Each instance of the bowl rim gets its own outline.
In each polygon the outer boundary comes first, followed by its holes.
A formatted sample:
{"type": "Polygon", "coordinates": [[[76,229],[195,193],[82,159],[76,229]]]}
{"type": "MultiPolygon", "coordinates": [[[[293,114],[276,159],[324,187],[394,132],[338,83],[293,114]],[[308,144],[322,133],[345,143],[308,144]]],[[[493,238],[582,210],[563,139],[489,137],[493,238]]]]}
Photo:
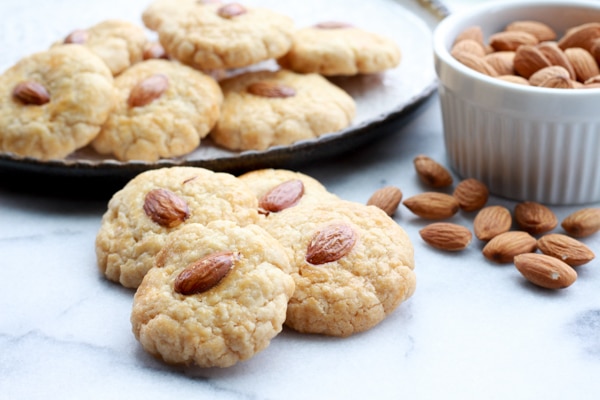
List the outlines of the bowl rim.
{"type": "Polygon", "coordinates": [[[439,22],[434,30],[432,39],[434,55],[437,60],[442,62],[456,72],[471,79],[477,80],[498,89],[511,90],[521,94],[535,94],[539,95],[558,94],[565,97],[575,97],[580,98],[591,97],[596,98],[600,92],[600,88],[590,88],[569,90],[522,85],[501,80],[476,71],[460,62],[451,55],[447,42],[449,33],[455,26],[466,20],[472,19],[478,15],[486,14],[495,10],[517,10],[522,8],[562,7],[576,9],[580,8],[600,11],[600,1],[594,0],[494,0],[473,6],[463,10],[452,13],[439,22]]]}

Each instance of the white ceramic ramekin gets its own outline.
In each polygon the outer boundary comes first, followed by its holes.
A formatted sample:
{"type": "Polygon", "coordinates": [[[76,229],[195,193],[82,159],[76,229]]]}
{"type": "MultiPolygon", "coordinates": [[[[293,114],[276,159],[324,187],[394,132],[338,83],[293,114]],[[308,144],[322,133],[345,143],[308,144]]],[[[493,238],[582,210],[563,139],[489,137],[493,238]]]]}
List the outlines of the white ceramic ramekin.
{"type": "Polygon", "coordinates": [[[557,1],[503,1],[486,3],[446,17],[436,28],[433,36],[435,65],[438,77],[445,145],[452,168],[463,178],[476,178],[487,184],[491,193],[514,200],[533,201],[549,204],[580,204],[600,201],[600,89],[554,89],[525,86],[506,82],[481,74],[458,62],[449,52],[456,36],[466,28],[475,25],[481,26],[486,39],[492,34],[503,30],[508,23],[518,20],[536,20],[551,25],[561,37],[566,29],[587,22],[600,22],[600,1],[567,0],[557,1]]]}

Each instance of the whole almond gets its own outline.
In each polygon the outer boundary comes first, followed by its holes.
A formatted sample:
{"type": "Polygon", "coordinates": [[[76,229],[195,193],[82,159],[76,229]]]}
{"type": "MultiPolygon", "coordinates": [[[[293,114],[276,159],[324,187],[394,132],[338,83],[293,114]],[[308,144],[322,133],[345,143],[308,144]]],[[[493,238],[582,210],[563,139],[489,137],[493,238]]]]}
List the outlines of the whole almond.
{"type": "Polygon", "coordinates": [[[178,196],[174,193],[166,189],[159,188],[150,190],[146,195],[144,200],[143,209],[146,215],[154,222],[161,226],[168,228],[172,228],[177,226],[184,222],[190,215],[189,208],[185,200],[178,196]]]}
{"type": "Polygon", "coordinates": [[[577,278],[577,274],[575,270],[567,264],[556,258],[543,254],[531,253],[529,254],[522,254],[514,257],[514,263],[518,271],[530,282],[538,286],[549,289],[560,289],[565,288],[573,284],[577,278]]]}
{"type": "Polygon", "coordinates": [[[142,55],[144,60],[155,59],[169,59],[169,58],[164,48],[160,43],[156,42],[150,42],[144,46],[143,53],[142,55]]]}
{"type": "Polygon", "coordinates": [[[154,74],[140,81],[132,88],[128,100],[129,107],[141,107],[149,104],[163,95],[169,87],[169,81],[166,75],[162,74],[154,74]]]}
{"type": "Polygon", "coordinates": [[[44,105],[50,101],[50,96],[46,88],[41,84],[34,81],[26,81],[18,83],[13,90],[12,95],[21,102],[26,105],[44,105]]]}
{"type": "Polygon", "coordinates": [[[506,31],[517,31],[526,32],[536,37],[539,42],[555,40],[557,38],[557,34],[551,27],[546,24],[539,21],[531,20],[519,20],[508,24],[505,28],[506,31]]]}
{"type": "Polygon", "coordinates": [[[593,208],[589,207],[580,209],[568,215],[561,223],[561,227],[571,236],[579,238],[586,237],[600,231],[600,208],[593,208]]]}
{"type": "Polygon", "coordinates": [[[223,251],[210,254],[187,266],[184,270],[179,273],[174,282],[174,288],[175,292],[185,295],[190,295],[204,292],[216,286],[231,270],[235,262],[241,258],[240,253],[228,251],[223,251]]]}
{"type": "Polygon", "coordinates": [[[576,79],[575,71],[574,71],[573,67],[563,51],[556,42],[550,41],[546,42],[542,42],[537,45],[537,47],[546,58],[550,61],[551,65],[561,66],[567,70],[571,79],[576,79]]]}
{"type": "Polygon", "coordinates": [[[529,33],[521,31],[503,31],[491,35],[489,38],[489,43],[495,51],[516,51],[521,45],[535,45],[539,43],[539,40],[533,35],[529,33]]]}
{"type": "Polygon", "coordinates": [[[516,205],[514,211],[514,217],[517,224],[521,229],[533,235],[543,233],[554,229],[558,224],[558,219],[552,210],[546,206],[536,202],[529,202],[525,201],[516,205]]]}
{"type": "Polygon", "coordinates": [[[549,77],[538,85],[540,87],[560,89],[574,89],[579,87],[580,83],[569,78],[562,76],[552,76],[554,77],[549,77]]]}
{"type": "Polygon", "coordinates": [[[512,51],[499,51],[491,53],[485,55],[484,58],[497,72],[499,76],[508,75],[515,75],[514,64],[514,59],[516,52],[512,51]]]}
{"type": "Polygon", "coordinates": [[[488,200],[489,196],[489,191],[486,185],[482,182],[473,178],[469,178],[459,182],[452,195],[457,199],[461,210],[469,212],[478,210],[484,207],[488,200]]]}
{"type": "Polygon", "coordinates": [[[480,73],[490,76],[495,77],[499,75],[497,71],[493,68],[491,64],[486,61],[485,58],[477,56],[473,54],[466,52],[455,52],[453,55],[459,62],[472,69],[480,73]]]}
{"type": "Polygon", "coordinates": [[[420,180],[427,185],[436,188],[441,188],[449,186],[453,183],[453,178],[449,171],[442,165],[428,156],[420,154],[413,159],[413,164],[420,180]]]}
{"type": "Polygon", "coordinates": [[[394,186],[386,186],[375,191],[371,197],[367,200],[367,205],[372,205],[376,206],[384,211],[387,215],[392,216],[397,209],[402,199],[403,194],[400,189],[394,186]]]}
{"type": "Polygon", "coordinates": [[[228,3],[218,8],[217,13],[222,18],[230,19],[246,13],[249,11],[242,5],[238,3],[228,3]]]}
{"type": "Polygon", "coordinates": [[[282,98],[293,97],[296,93],[295,89],[291,87],[277,82],[271,81],[259,81],[251,84],[247,87],[247,91],[252,94],[257,96],[271,98],[282,98]]]}
{"type": "Polygon", "coordinates": [[[438,222],[427,225],[419,231],[420,236],[426,243],[435,248],[446,251],[461,251],[468,247],[472,239],[472,234],[468,228],[458,224],[441,222],[438,222]]]}
{"type": "Polygon", "coordinates": [[[478,25],[470,26],[459,33],[455,39],[454,44],[466,39],[475,40],[483,46],[485,46],[484,41],[484,36],[483,32],[482,27],[478,25]]]}
{"type": "Polygon", "coordinates": [[[456,214],[459,209],[459,205],[458,201],[454,196],[443,193],[435,192],[426,192],[412,196],[404,201],[403,205],[407,207],[411,212],[420,217],[431,220],[439,220],[449,218],[456,214]]]}
{"type": "Polygon", "coordinates": [[[486,50],[483,44],[475,40],[471,39],[466,39],[460,41],[453,45],[451,52],[452,55],[462,52],[470,53],[476,56],[480,57],[484,57],[486,54],[486,50]]]}
{"type": "Polygon", "coordinates": [[[541,69],[532,74],[529,79],[530,84],[534,86],[542,86],[542,84],[549,79],[558,77],[563,79],[570,80],[571,78],[568,70],[561,66],[552,65],[541,69]]]}
{"type": "Polygon", "coordinates": [[[568,48],[563,51],[573,67],[578,81],[583,82],[596,75],[600,75],[600,70],[596,61],[589,51],[578,47],[571,48],[568,48]]]}
{"type": "Polygon", "coordinates": [[[596,22],[592,22],[579,25],[568,29],[561,39],[558,42],[558,46],[564,50],[568,48],[582,48],[589,51],[594,41],[600,37],[600,23],[596,22]]]}
{"type": "Polygon", "coordinates": [[[473,225],[475,236],[482,241],[487,241],[502,233],[508,232],[512,225],[512,216],[510,210],[504,206],[496,205],[489,206],[482,209],[478,212],[473,221],[473,225]]]}
{"type": "Polygon", "coordinates": [[[357,238],[357,234],[352,227],[344,223],[332,223],[319,230],[313,237],[307,248],[305,259],[309,263],[315,265],[319,265],[339,260],[350,252],[356,243],[357,238]]]}
{"type": "Polygon", "coordinates": [[[283,182],[265,193],[259,201],[259,208],[267,213],[272,212],[278,212],[288,208],[292,207],[298,203],[304,194],[304,185],[302,181],[298,179],[294,179],[283,182]]]}
{"type": "Polygon", "coordinates": [[[557,233],[553,233],[545,235],[538,239],[537,246],[542,253],[557,258],[573,267],[582,265],[587,263],[595,258],[594,252],[586,245],[582,242],[576,239],[566,235],[557,233]]]}
{"type": "Polygon", "coordinates": [[[87,30],[78,29],[73,31],[68,35],[65,38],[63,42],[66,44],[83,44],[87,42],[89,34],[88,34],[87,30]]]}
{"type": "Polygon", "coordinates": [[[507,231],[509,232],[502,233],[494,237],[486,244],[482,250],[484,256],[491,261],[499,263],[508,263],[513,261],[514,257],[521,254],[534,252],[537,247],[537,240],[532,236],[526,232],[522,231],[507,231]]]}
{"type": "Polygon", "coordinates": [[[528,79],[536,72],[543,68],[551,66],[550,62],[540,50],[534,45],[524,45],[519,47],[516,51],[514,59],[514,67],[516,72],[520,75],[528,79]]]}

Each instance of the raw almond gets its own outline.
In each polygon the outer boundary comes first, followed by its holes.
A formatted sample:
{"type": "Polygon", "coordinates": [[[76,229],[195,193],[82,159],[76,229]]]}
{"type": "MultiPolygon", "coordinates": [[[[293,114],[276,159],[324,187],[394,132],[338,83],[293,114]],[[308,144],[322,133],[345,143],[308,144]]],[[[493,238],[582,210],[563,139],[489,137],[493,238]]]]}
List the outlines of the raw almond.
{"type": "Polygon", "coordinates": [[[600,65],[600,38],[598,38],[593,41],[589,50],[590,54],[595,58],[596,62],[600,65]]]}
{"type": "Polygon", "coordinates": [[[505,31],[517,31],[526,32],[536,37],[539,42],[555,40],[557,36],[556,32],[548,25],[538,21],[530,20],[520,20],[512,22],[505,27],[505,31]]]}
{"type": "Polygon", "coordinates": [[[542,253],[559,259],[564,262],[573,267],[582,265],[587,263],[595,258],[595,255],[591,249],[582,242],[567,235],[556,233],[545,235],[538,239],[537,246],[542,253]]]}
{"type": "Polygon", "coordinates": [[[542,84],[549,79],[558,77],[566,80],[570,80],[570,75],[568,70],[561,66],[552,65],[541,69],[532,74],[529,79],[530,84],[534,86],[542,86],[542,84]]]}
{"type": "Polygon", "coordinates": [[[431,158],[425,155],[419,155],[414,158],[413,163],[418,176],[421,181],[427,185],[436,188],[440,188],[449,186],[453,183],[453,179],[449,171],[443,166],[431,158]]]}
{"type": "Polygon", "coordinates": [[[463,52],[472,54],[479,57],[484,57],[486,54],[486,50],[484,46],[479,42],[475,40],[471,39],[466,39],[458,42],[453,46],[450,53],[454,56],[455,54],[463,52]]]}
{"type": "Polygon", "coordinates": [[[576,271],[567,264],[556,258],[543,254],[531,253],[529,254],[523,254],[519,255],[514,258],[514,263],[518,271],[530,282],[538,286],[549,289],[560,289],[568,287],[576,281],[577,277],[576,271]]]}
{"type": "Polygon", "coordinates": [[[512,225],[512,216],[510,210],[503,206],[498,205],[494,205],[483,208],[479,211],[475,217],[473,223],[474,232],[477,238],[483,241],[487,241],[501,234],[509,231],[512,225]]]}
{"type": "Polygon", "coordinates": [[[12,93],[13,97],[14,97],[26,105],[44,105],[50,101],[50,96],[46,88],[41,84],[34,81],[25,81],[17,84],[14,88],[12,93]]]}
{"type": "Polygon", "coordinates": [[[468,27],[460,32],[455,39],[454,44],[466,39],[475,40],[483,46],[485,46],[484,41],[484,37],[482,27],[478,25],[468,27]]]}
{"type": "Polygon", "coordinates": [[[392,216],[397,209],[402,199],[403,194],[400,189],[394,186],[386,186],[374,192],[372,196],[367,200],[367,205],[372,205],[376,206],[384,211],[387,215],[392,216]]]}
{"type": "Polygon", "coordinates": [[[469,179],[462,180],[456,187],[452,195],[457,199],[461,209],[468,212],[478,210],[484,207],[488,200],[489,196],[489,191],[486,185],[482,182],[473,178],[467,178],[469,179]]]}
{"type": "Polygon", "coordinates": [[[83,30],[79,29],[73,31],[68,35],[65,38],[63,42],[66,44],[83,44],[87,42],[89,34],[88,34],[87,30],[83,30]]]}
{"type": "Polygon", "coordinates": [[[466,249],[471,242],[473,236],[467,227],[452,223],[438,222],[427,225],[418,232],[422,238],[426,243],[435,248],[446,251],[460,251],[466,249]]]}
{"type": "Polygon", "coordinates": [[[539,43],[539,40],[533,35],[529,33],[520,31],[503,31],[491,35],[489,39],[489,43],[495,51],[516,51],[521,45],[535,45],[539,43]]]}
{"type": "Polygon", "coordinates": [[[564,67],[569,73],[570,78],[574,80],[576,77],[573,67],[561,48],[560,48],[556,42],[542,42],[537,45],[538,48],[545,57],[550,61],[551,65],[560,66],[564,67]]]}
{"type": "Polygon", "coordinates": [[[141,107],[149,104],[160,97],[169,88],[169,81],[166,75],[162,74],[154,74],[140,81],[132,88],[128,100],[129,107],[141,107]]]}
{"type": "Polygon", "coordinates": [[[497,71],[482,57],[477,56],[470,53],[464,52],[456,52],[453,55],[459,62],[472,69],[483,74],[493,77],[495,77],[499,75],[497,71]]]}
{"type": "Polygon", "coordinates": [[[291,87],[277,82],[271,81],[259,81],[251,84],[247,87],[247,91],[252,94],[257,96],[271,98],[282,98],[293,97],[296,93],[295,89],[291,87]]]}
{"type": "Polygon", "coordinates": [[[304,185],[302,181],[298,179],[285,181],[276,186],[262,196],[262,197],[259,201],[259,208],[265,213],[274,212],[278,212],[288,208],[292,207],[298,203],[304,194],[304,185]]]}
{"type": "Polygon", "coordinates": [[[507,231],[509,232],[502,233],[492,238],[484,247],[482,251],[483,255],[490,260],[499,263],[508,263],[513,261],[514,257],[521,254],[534,252],[537,247],[537,240],[532,236],[526,232],[520,231],[507,231]]]}
{"type": "Polygon", "coordinates": [[[514,58],[516,53],[513,51],[499,51],[491,53],[485,55],[484,58],[497,72],[499,76],[508,75],[515,75],[514,64],[514,58]]]}
{"type": "Polygon", "coordinates": [[[167,189],[160,188],[151,190],[146,194],[143,207],[145,214],[154,222],[161,226],[168,228],[172,228],[177,226],[184,222],[190,215],[189,209],[186,201],[167,189]]]}
{"type": "Polygon", "coordinates": [[[573,67],[577,80],[583,82],[596,75],[600,74],[600,70],[593,56],[585,49],[577,47],[568,48],[563,51],[573,67]]]}
{"type": "Polygon", "coordinates": [[[558,219],[552,210],[546,206],[536,202],[521,202],[515,206],[514,215],[515,220],[518,226],[525,231],[533,235],[543,233],[554,229],[558,224],[558,219]]]}
{"type": "Polygon", "coordinates": [[[542,87],[560,89],[574,89],[579,87],[580,83],[569,78],[562,76],[554,76],[548,78],[542,82],[537,86],[542,87]]]}
{"type": "Polygon", "coordinates": [[[174,288],[175,292],[185,295],[190,295],[204,292],[216,286],[231,270],[235,262],[241,258],[240,253],[228,251],[223,251],[210,254],[187,266],[177,277],[174,282],[174,288]]]}
{"type": "Polygon", "coordinates": [[[218,15],[223,18],[230,19],[246,13],[248,12],[246,8],[242,5],[238,3],[229,3],[224,5],[216,10],[218,15]]]}
{"type": "Polygon", "coordinates": [[[521,76],[528,79],[536,72],[543,68],[551,66],[550,62],[540,50],[534,45],[524,45],[519,47],[516,51],[514,59],[514,67],[516,72],[521,76]]]}
{"type": "Polygon", "coordinates": [[[561,226],[569,235],[577,238],[586,237],[600,231],[600,208],[583,208],[570,214],[562,221],[561,226]]]}
{"type": "Polygon", "coordinates": [[[357,234],[352,227],[344,223],[333,223],[324,227],[315,234],[312,239],[307,248],[305,259],[309,263],[315,265],[319,265],[339,260],[350,252],[356,243],[357,238],[357,234]]]}
{"type": "Polygon", "coordinates": [[[459,204],[457,199],[451,195],[437,192],[424,192],[404,200],[403,204],[412,212],[416,215],[423,218],[433,220],[439,220],[448,218],[456,214],[459,209],[459,204]]]}
{"type": "Polygon", "coordinates": [[[575,27],[568,29],[565,34],[558,42],[559,47],[564,50],[568,48],[582,48],[590,51],[593,42],[600,37],[600,23],[596,22],[592,22],[579,25],[575,27]]]}

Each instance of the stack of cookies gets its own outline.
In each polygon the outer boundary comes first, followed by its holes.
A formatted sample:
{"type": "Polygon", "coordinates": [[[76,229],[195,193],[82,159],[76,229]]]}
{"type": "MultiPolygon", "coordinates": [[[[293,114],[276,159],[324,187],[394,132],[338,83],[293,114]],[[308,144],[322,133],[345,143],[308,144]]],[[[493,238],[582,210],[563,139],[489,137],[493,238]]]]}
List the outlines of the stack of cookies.
{"type": "Polygon", "coordinates": [[[401,57],[399,47],[388,38],[339,22],[323,22],[298,30],[290,17],[268,9],[214,1],[190,0],[156,0],[143,11],[142,18],[145,27],[121,20],[107,20],[85,29],[77,29],[44,51],[24,57],[0,76],[0,151],[43,160],[65,158],[80,148],[88,146],[102,155],[124,161],[137,160],[150,161],[183,156],[195,150],[203,139],[210,136],[215,145],[232,151],[263,150],[275,145],[284,145],[338,131],[351,125],[356,113],[356,103],[350,95],[330,81],[327,77],[378,73],[398,65],[401,57]],[[254,68],[269,60],[275,60],[277,68],[254,68]],[[148,29],[158,37],[157,41],[149,40],[148,29]]]}
{"type": "Polygon", "coordinates": [[[147,171],[134,178],[112,197],[102,220],[95,242],[99,270],[110,280],[135,290],[131,318],[133,333],[147,352],[169,363],[192,364],[204,367],[227,367],[251,357],[267,347],[284,326],[303,333],[344,337],[370,329],[382,321],[415,291],[413,247],[405,231],[387,214],[377,207],[344,200],[329,192],[320,182],[302,173],[281,169],[265,169],[248,172],[238,177],[195,167],[172,167],[147,171]]]}

